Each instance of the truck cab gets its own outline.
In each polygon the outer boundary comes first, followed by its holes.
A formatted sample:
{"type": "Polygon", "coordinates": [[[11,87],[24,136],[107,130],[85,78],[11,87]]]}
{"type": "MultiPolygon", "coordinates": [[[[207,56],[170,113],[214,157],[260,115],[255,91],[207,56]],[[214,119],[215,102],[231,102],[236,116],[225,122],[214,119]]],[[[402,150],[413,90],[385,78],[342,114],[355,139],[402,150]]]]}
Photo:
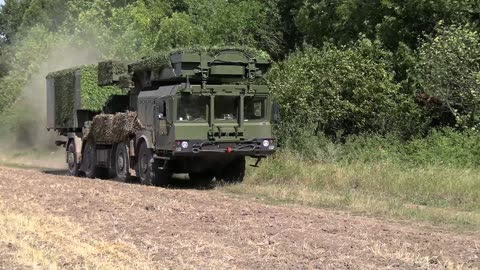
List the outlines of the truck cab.
{"type": "MultiPolygon", "coordinates": [[[[169,170],[168,174],[173,173],[188,173],[192,179],[208,180],[214,177],[230,182],[237,182],[243,180],[245,165],[245,157],[251,157],[259,160],[274,153],[276,149],[276,144],[272,134],[273,109],[271,98],[267,87],[262,85],[253,86],[248,90],[246,85],[210,85],[203,89],[201,85],[181,85],[159,87],[159,90],[141,92],[138,98],[138,114],[143,124],[147,122],[146,129],[150,135],[143,138],[152,150],[152,158],[159,160],[160,168],[169,170]]],[[[140,166],[145,168],[147,160],[140,160],[140,166]]],[[[150,158],[150,154],[145,157],[150,158]]]]}

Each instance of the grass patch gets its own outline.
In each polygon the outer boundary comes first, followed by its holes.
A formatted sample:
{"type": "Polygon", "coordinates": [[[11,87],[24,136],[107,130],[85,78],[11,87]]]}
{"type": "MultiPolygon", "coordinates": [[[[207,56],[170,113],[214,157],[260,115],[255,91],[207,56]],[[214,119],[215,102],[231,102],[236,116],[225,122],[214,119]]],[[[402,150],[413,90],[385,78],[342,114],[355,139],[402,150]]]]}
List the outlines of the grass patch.
{"type": "Polygon", "coordinates": [[[260,168],[249,170],[244,184],[226,187],[227,191],[250,196],[265,200],[271,203],[284,203],[351,211],[358,214],[365,214],[371,216],[384,216],[410,220],[423,221],[443,225],[467,229],[480,228],[480,170],[473,168],[461,168],[436,164],[428,165],[413,165],[385,160],[376,162],[354,161],[350,162],[344,161],[329,162],[311,161],[305,160],[302,155],[289,151],[282,151],[274,157],[265,160],[260,168]]]}

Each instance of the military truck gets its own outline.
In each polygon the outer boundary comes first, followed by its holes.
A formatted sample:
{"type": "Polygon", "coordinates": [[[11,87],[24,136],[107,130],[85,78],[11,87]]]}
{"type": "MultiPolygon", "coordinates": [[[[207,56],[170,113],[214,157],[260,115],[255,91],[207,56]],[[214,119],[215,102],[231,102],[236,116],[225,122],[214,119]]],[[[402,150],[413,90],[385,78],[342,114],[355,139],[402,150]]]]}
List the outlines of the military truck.
{"type": "Polygon", "coordinates": [[[246,163],[246,157],[252,157],[256,167],[262,159],[276,152],[276,142],[272,134],[272,127],[279,117],[278,108],[273,102],[263,79],[271,64],[270,59],[262,53],[252,49],[222,49],[185,50],[163,53],[128,64],[117,61],[108,61],[51,73],[47,77],[48,129],[58,132],[57,145],[66,147],[66,160],[70,174],[92,178],[102,178],[113,177],[125,182],[134,173],[144,185],[166,186],[173,174],[187,173],[193,181],[211,181],[215,179],[232,183],[244,181],[246,163]]]}

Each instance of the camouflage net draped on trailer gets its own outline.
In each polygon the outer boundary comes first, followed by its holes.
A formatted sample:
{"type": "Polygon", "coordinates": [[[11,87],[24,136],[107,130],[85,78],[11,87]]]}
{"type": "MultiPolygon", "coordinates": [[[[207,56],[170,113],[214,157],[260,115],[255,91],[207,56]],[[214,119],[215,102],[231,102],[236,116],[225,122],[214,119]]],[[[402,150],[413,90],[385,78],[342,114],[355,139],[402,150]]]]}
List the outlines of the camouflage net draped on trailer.
{"type": "Polygon", "coordinates": [[[109,60],[107,61],[103,61],[98,64],[98,85],[103,86],[113,85],[114,83],[122,80],[129,79],[128,66],[121,62],[113,60],[109,60]]]}
{"type": "Polygon", "coordinates": [[[103,107],[110,96],[125,93],[122,89],[116,86],[99,87],[97,83],[97,65],[85,65],[85,66],[73,68],[51,73],[46,78],[53,80],[55,101],[55,125],[58,127],[72,127],[75,114],[77,110],[85,110],[94,112],[98,112],[102,111],[103,107]],[[79,76],[77,82],[77,73],[79,76]]]}
{"type": "Polygon", "coordinates": [[[76,69],[69,69],[50,74],[47,78],[54,80],[55,114],[55,125],[61,127],[65,127],[72,126],[73,124],[75,101],[74,97],[75,95],[75,85],[76,79],[75,77],[76,69]]]}
{"type": "Polygon", "coordinates": [[[102,143],[109,144],[113,144],[120,143],[126,140],[137,131],[141,130],[144,128],[139,120],[136,112],[125,112],[127,113],[107,114],[102,114],[95,116],[90,126],[85,133],[85,138],[92,139],[97,142],[102,143]]]}

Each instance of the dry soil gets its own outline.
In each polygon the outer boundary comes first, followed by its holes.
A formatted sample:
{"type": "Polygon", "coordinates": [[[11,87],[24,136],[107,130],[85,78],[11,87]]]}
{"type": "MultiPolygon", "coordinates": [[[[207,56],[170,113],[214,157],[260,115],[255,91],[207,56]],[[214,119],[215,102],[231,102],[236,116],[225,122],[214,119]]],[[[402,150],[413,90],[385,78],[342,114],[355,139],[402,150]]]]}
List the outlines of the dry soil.
{"type": "Polygon", "coordinates": [[[121,258],[110,262],[120,264],[124,268],[225,269],[439,269],[452,268],[478,269],[480,265],[480,232],[457,232],[415,224],[407,224],[354,216],[347,213],[292,206],[273,206],[227,194],[220,189],[202,190],[179,186],[168,189],[100,180],[93,180],[63,176],[61,171],[43,172],[0,167],[0,213],[10,218],[4,218],[5,228],[14,223],[19,229],[5,229],[4,239],[0,239],[0,268],[46,268],[50,265],[61,268],[107,267],[85,257],[91,256],[102,258],[109,256],[121,258]],[[108,248],[85,253],[77,248],[83,245],[87,248],[98,247],[99,243],[122,243],[121,254],[108,248]],[[38,251],[49,250],[40,260],[24,250],[38,251]],[[36,220],[37,227],[29,231],[25,229],[36,220]],[[69,245],[77,240],[79,245],[69,245]],[[54,256],[57,252],[65,255],[54,256]]]}

